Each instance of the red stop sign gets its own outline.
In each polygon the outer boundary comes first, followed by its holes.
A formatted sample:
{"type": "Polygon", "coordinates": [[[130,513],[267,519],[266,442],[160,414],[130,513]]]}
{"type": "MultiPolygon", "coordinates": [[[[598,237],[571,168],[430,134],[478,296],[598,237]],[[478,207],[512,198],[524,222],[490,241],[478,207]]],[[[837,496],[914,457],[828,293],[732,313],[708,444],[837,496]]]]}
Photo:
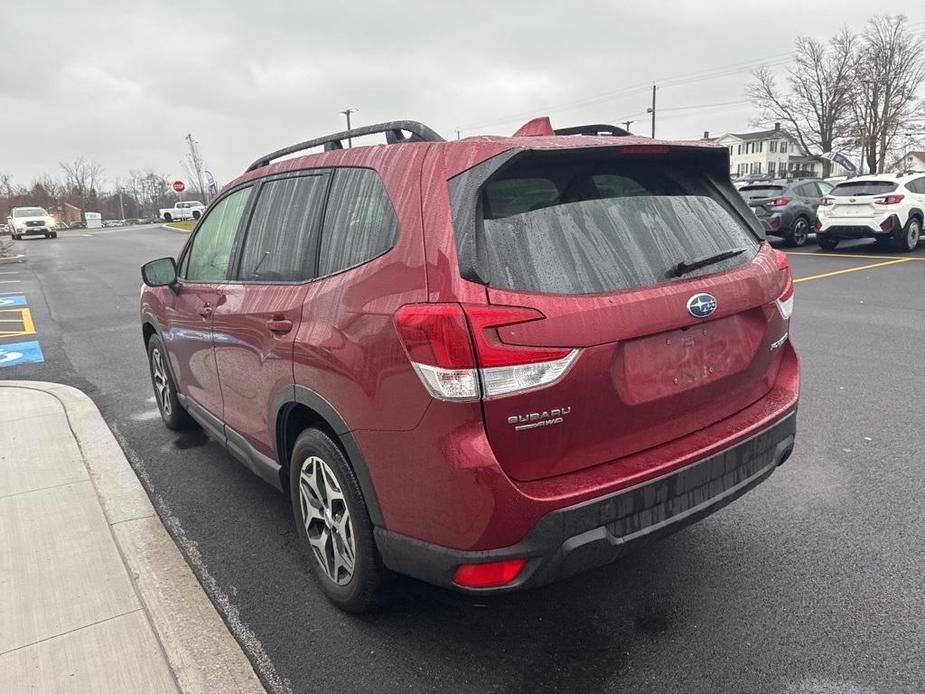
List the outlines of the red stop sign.
{"type": "Polygon", "coordinates": [[[172,186],[175,192],[181,193],[185,190],[185,186],[184,182],[180,180],[177,180],[173,182],[172,186]]]}

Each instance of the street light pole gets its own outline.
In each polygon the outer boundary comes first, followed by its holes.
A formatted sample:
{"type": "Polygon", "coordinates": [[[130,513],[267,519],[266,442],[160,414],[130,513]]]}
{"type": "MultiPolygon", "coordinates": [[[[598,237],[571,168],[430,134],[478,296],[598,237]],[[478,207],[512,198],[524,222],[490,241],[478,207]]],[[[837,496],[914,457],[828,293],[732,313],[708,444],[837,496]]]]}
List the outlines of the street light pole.
{"type": "MultiPolygon", "coordinates": [[[[351,129],[351,113],[357,112],[359,110],[355,108],[348,108],[338,113],[344,115],[346,119],[347,129],[349,132],[351,129]]],[[[348,148],[352,148],[352,138],[348,137],[348,148]]]]}

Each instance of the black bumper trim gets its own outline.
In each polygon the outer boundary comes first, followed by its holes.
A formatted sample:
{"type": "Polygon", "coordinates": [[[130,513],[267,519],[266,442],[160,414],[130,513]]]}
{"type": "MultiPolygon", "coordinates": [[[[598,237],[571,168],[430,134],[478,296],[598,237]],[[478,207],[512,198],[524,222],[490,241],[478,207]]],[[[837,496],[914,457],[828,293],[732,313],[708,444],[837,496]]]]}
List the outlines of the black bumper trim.
{"type": "Polygon", "coordinates": [[[475,593],[494,593],[542,585],[613,561],[633,547],[674,532],[722,508],[767,478],[793,451],[797,413],[793,411],[773,425],[733,447],[661,477],[612,494],[558,510],[544,516],[522,542],[502,549],[479,551],[462,551],[427,543],[377,527],[375,536],[383,561],[388,568],[434,584],[475,593]],[[515,581],[501,588],[463,589],[452,582],[459,564],[528,557],[529,561],[515,581]]]}

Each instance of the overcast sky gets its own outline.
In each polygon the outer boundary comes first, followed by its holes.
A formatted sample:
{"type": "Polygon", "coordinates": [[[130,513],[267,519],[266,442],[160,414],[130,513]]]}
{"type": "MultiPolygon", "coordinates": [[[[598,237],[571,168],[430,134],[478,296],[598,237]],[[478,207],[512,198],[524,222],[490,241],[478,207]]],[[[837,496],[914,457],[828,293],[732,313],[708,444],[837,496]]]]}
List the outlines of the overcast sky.
{"type": "Polygon", "coordinates": [[[631,129],[648,134],[647,109],[652,79],[664,83],[658,94],[658,136],[685,138],[747,129],[756,112],[743,100],[749,64],[761,60],[780,66],[798,33],[827,38],[843,23],[860,30],[872,12],[904,13],[919,30],[925,29],[925,4],[922,0],[752,1],[547,2],[543,0],[475,2],[341,0],[337,2],[254,0],[4,0],[0,26],[0,169],[22,184],[43,172],[60,175],[58,162],[82,155],[101,162],[109,182],[135,167],[181,177],[186,132],[195,134],[207,164],[221,184],[236,176],[258,155],[293,142],[342,129],[344,107],[358,108],[354,125],[401,118],[420,119],[448,138],[483,133],[509,134],[532,115],[551,115],[555,126],[638,119],[631,129]],[[714,68],[721,76],[703,79],[714,68]]]}

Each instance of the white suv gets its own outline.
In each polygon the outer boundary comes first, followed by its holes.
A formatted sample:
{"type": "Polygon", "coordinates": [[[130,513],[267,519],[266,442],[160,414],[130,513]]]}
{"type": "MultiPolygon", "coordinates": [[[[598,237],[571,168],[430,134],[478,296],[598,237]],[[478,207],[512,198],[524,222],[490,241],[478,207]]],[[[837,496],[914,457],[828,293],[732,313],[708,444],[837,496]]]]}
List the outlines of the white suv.
{"type": "Polygon", "coordinates": [[[882,174],[857,177],[838,183],[820,203],[817,214],[816,232],[819,245],[824,249],[830,250],[835,248],[841,239],[874,238],[880,243],[892,245],[896,250],[907,252],[915,249],[921,237],[925,207],[925,173],[903,175],[882,174]]]}

